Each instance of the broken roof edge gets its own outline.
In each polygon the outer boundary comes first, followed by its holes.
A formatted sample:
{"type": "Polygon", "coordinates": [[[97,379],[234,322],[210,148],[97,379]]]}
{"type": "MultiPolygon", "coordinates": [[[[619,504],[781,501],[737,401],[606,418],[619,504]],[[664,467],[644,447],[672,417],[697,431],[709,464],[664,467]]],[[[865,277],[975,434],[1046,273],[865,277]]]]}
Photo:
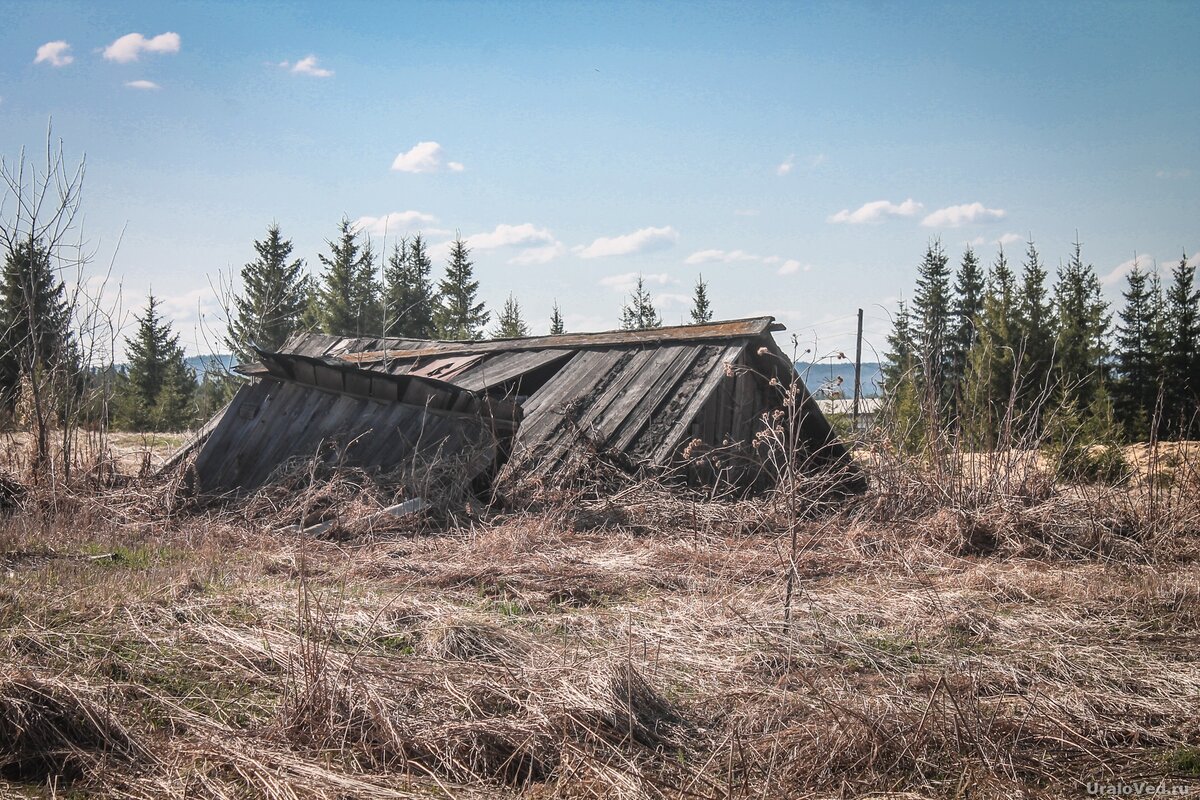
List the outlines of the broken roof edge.
{"type": "MultiPolygon", "coordinates": [[[[345,360],[363,363],[435,355],[439,356],[541,349],[583,349],[597,347],[634,345],[645,343],[716,341],[760,337],[786,328],[769,316],[722,321],[697,325],[685,325],[636,330],[614,330],[598,332],[585,332],[520,338],[461,341],[427,340],[423,347],[403,349],[389,348],[352,352],[348,349],[340,350],[333,341],[325,352],[345,360]]],[[[347,337],[328,337],[346,342],[347,337]]],[[[398,340],[405,343],[417,340],[398,340]]],[[[376,339],[383,344],[387,339],[376,339]]]]}

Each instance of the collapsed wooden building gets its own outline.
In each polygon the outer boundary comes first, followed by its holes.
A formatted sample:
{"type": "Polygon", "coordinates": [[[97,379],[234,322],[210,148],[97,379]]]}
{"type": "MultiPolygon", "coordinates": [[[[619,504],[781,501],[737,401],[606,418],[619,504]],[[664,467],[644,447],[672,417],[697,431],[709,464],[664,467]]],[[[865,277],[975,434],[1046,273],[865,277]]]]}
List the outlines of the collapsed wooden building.
{"type": "Polygon", "coordinates": [[[692,480],[719,480],[760,485],[774,479],[770,463],[756,455],[769,446],[762,429],[794,422],[791,453],[810,471],[836,473],[845,489],[860,488],[863,479],[771,333],[784,329],[769,316],[699,325],[469,342],[295,334],[276,352],[257,351],[260,361],[237,368],[250,379],[192,443],[196,476],[201,491],[252,490],[270,481],[289,460],[318,458],[386,473],[416,461],[449,463],[466,480],[488,482],[501,472],[533,480],[560,481],[591,459],[602,457],[629,468],[670,471],[692,480]]]}

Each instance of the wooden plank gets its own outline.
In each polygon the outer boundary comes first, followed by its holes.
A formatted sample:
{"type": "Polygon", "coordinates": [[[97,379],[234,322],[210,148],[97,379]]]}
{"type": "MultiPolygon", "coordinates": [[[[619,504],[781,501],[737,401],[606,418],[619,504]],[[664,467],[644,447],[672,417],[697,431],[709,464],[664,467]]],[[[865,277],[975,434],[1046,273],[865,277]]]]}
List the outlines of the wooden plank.
{"type": "Polygon", "coordinates": [[[207,491],[211,488],[235,486],[239,457],[247,443],[257,442],[269,425],[276,407],[286,402],[288,384],[271,379],[265,379],[260,382],[262,394],[258,414],[249,420],[236,414],[237,421],[229,431],[227,438],[220,442],[214,440],[210,458],[202,465],[197,467],[201,488],[207,491]]]}
{"type": "Polygon", "coordinates": [[[693,348],[686,346],[675,346],[644,351],[644,357],[640,364],[629,364],[628,390],[623,392],[610,407],[605,409],[605,417],[601,427],[605,433],[604,444],[618,450],[623,449],[622,433],[631,427],[639,427],[650,412],[649,406],[657,401],[653,399],[660,390],[658,385],[670,374],[677,373],[686,368],[686,362],[690,361],[693,348]]]}
{"type": "Polygon", "coordinates": [[[654,422],[664,404],[668,402],[679,383],[694,369],[696,360],[702,357],[704,348],[695,346],[682,346],[672,352],[666,352],[662,356],[671,358],[654,377],[653,383],[646,387],[638,407],[638,413],[630,415],[612,444],[616,448],[632,456],[636,454],[634,445],[642,436],[647,427],[654,422]]]}
{"type": "Polygon", "coordinates": [[[281,384],[277,399],[269,410],[263,413],[263,424],[239,443],[236,456],[227,462],[224,469],[228,475],[222,477],[222,482],[230,488],[237,487],[248,489],[256,488],[262,482],[253,477],[260,472],[264,479],[280,460],[279,453],[291,446],[293,438],[287,435],[288,423],[298,414],[303,414],[313,403],[313,395],[331,396],[294,384],[281,384]]]}
{"type": "Polygon", "coordinates": [[[334,368],[315,365],[316,377],[315,385],[320,388],[335,392],[341,392],[345,391],[344,373],[334,368]]]}
{"type": "Polygon", "coordinates": [[[370,375],[364,372],[346,372],[344,375],[344,381],[345,391],[349,394],[361,397],[372,397],[371,393],[372,379],[370,375]]]}
{"type": "Polygon", "coordinates": [[[550,458],[552,452],[559,457],[565,454],[557,452],[577,445],[578,430],[585,432],[601,447],[606,446],[608,439],[630,409],[637,404],[639,397],[635,384],[644,377],[644,370],[662,352],[656,349],[630,350],[630,356],[611,367],[605,380],[599,381],[590,393],[586,407],[580,406],[576,421],[577,429],[573,434],[570,428],[564,428],[541,457],[550,458]]]}
{"type": "MultiPolygon", "coordinates": [[[[194,463],[201,490],[207,490],[207,485],[212,482],[210,474],[219,476],[219,470],[213,472],[212,465],[221,463],[232,443],[237,441],[237,432],[248,423],[236,413],[223,414],[221,419],[201,448],[194,463]]],[[[231,411],[244,403],[261,404],[268,395],[269,388],[267,379],[244,385],[238,390],[230,404],[231,411]]]]}
{"type": "Polygon", "coordinates": [[[465,370],[453,379],[452,383],[474,391],[483,391],[509,383],[526,374],[558,361],[564,361],[571,357],[573,350],[537,350],[522,352],[500,353],[488,358],[481,363],[465,370]]]}
{"type": "Polygon", "coordinates": [[[524,406],[525,417],[514,439],[513,459],[531,459],[539,452],[545,449],[570,427],[566,418],[566,404],[578,400],[578,410],[584,410],[589,400],[589,392],[595,391],[598,385],[621,360],[632,357],[631,353],[615,350],[579,352],[544,386],[529,399],[524,406]]]}
{"type": "MultiPolygon", "coordinates": [[[[691,392],[686,405],[679,413],[677,423],[662,435],[649,456],[655,464],[668,464],[673,458],[676,450],[690,421],[700,410],[708,399],[715,394],[721,398],[719,406],[730,407],[727,394],[717,394],[716,390],[727,380],[725,373],[725,362],[731,362],[736,364],[746,346],[746,342],[739,342],[719,349],[703,381],[691,392]]],[[[718,416],[719,425],[725,426],[724,414],[731,413],[722,408],[718,416]]],[[[720,439],[712,444],[720,444],[724,432],[727,428],[722,427],[715,432],[720,439]]]]}
{"type": "Polygon", "coordinates": [[[382,402],[398,402],[398,386],[395,381],[372,376],[370,384],[370,396],[373,398],[382,402]]]}

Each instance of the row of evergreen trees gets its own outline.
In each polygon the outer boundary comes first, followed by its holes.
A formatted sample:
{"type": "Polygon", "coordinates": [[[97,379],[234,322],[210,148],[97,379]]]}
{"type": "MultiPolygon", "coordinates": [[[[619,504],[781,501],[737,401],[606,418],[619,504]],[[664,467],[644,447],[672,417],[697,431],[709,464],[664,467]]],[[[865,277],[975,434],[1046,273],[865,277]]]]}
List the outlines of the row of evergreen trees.
{"type": "MultiPolygon", "coordinates": [[[[304,260],[292,257],[293,243],[283,236],[277,223],[269,226],[266,238],[253,243],[257,257],[241,269],[242,292],[233,298],[227,340],[230,351],[242,358],[250,358],[249,344],[276,349],[295,331],[304,330],[347,336],[377,335],[420,339],[473,340],[483,338],[491,313],[478,298],[479,287],[467,244],[459,237],[451,245],[443,278],[434,283],[427,243],[420,234],[398,241],[380,262],[370,240],[357,233],[349,219],[342,219],[336,238],[327,241],[329,251],[318,256],[322,269],[316,277],[306,274],[304,260]]],[[[622,308],[621,324],[624,329],[654,328],[663,324],[640,274],[629,298],[622,308]]],[[[495,338],[516,338],[530,335],[519,303],[510,293],[489,334],[495,338]]],[[[696,283],[691,320],[703,324],[713,317],[703,277],[696,283]]],[[[556,301],[550,319],[550,334],[562,334],[567,329],[556,301]]]]}
{"type": "MultiPolygon", "coordinates": [[[[295,331],[306,330],[342,335],[380,335],[409,338],[480,339],[491,315],[477,298],[479,286],[466,244],[460,238],[452,243],[444,277],[435,284],[431,276],[433,267],[424,238],[418,235],[395,244],[380,266],[370,240],[359,236],[345,219],[327,252],[318,256],[323,269],[317,278],[310,277],[277,224],[270,226],[264,239],[254,242],[256,257],[241,270],[242,290],[232,298],[226,342],[237,358],[252,359],[249,344],[276,349],[295,331]]],[[[87,418],[134,430],[179,430],[210,414],[230,393],[232,384],[213,375],[199,383],[170,320],[163,318],[159,300],[151,293],[125,343],[126,363],[123,369],[94,369],[83,364],[64,285],[54,267],[48,246],[31,240],[7,249],[0,282],[0,415],[12,419],[24,393],[55,389],[58,397],[81,396],[91,388],[87,418]]],[[[622,326],[629,329],[656,327],[663,324],[641,276],[622,312],[622,326]]],[[[530,335],[518,301],[510,294],[489,333],[499,339],[530,335]]],[[[699,280],[691,319],[702,323],[712,319],[704,279],[699,280]]],[[[552,335],[566,332],[561,310],[555,302],[549,324],[552,335]]]]}
{"type": "Polygon", "coordinates": [[[63,424],[70,415],[77,421],[110,421],[121,427],[140,430],[177,429],[189,426],[196,417],[197,380],[185,361],[178,337],[158,312],[158,302],[152,295],[144,315],[137,317],[137,330],[126,341],[128,368],[122,371],[89,369],[83,361],[65,285],[57,273],[49,246],[27,238],[6,248],[0,284],[0,417],[9,421],[16,417],[53,416],[57,419],[27,420],[39,428],[63,424]],[[80,402],[89,394],[91,403],[80,402]]]}
{"type": "Polygon", "coordinates": [[[963,437],[971,447],[985,447],[1023,435],[1056,434],[1055,427],[1101,438],[1116,429],[1135,441],[1154,436],[1187,436],[1195,427],[1200,386],[1200,298],[1186,253],[1174,267],[1165,289],[1157,271],[1147,271],[1134,261],[1116,323],[1093,266],[1084,262],[1078,240],[1052,282],[1033,241],[1028,241],[1019,272],[1010,267],[1002,246],[986,272],[974,250],[968,246],[954,272],[939,239],[930,242],[920,265],[912,304],[901,303],[895,320],[884,371],[887,392],[898,415],[922,419],[927,424],[963,437]]]}

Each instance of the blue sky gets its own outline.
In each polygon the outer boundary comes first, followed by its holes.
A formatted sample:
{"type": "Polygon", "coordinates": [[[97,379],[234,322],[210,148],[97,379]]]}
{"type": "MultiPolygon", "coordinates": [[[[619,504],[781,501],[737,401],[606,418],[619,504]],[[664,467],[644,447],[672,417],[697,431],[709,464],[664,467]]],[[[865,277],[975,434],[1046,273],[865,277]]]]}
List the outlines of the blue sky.
{"type": "Polygon", "coordinates": [[[1077,235],[1114,299],[1132,257],[1163,266],[1200,250],[1200,4],[1190,2],[977,4],[669,3],[29,3],[7,1],[0,30],[0,153],[10,162],[22,146],[40,148],[49,118],[69,157],[87,156],[84,234],[97,251],[95,272],[113,261],[127,309],[135,309],[150,289],[164,298],[190,352],[208,351],[199,319],[218,330],[221,318],[212,287],[252,257],[251,243],[275,219],[312,268],[343,215],[360,222],[376,241],[419,230],[437,244],[460,232],[472,246],[483,299],[495,309],[513,292],[536,331],[544,331],[555,298],[572,330],[614,328],[631,274],[644,273],[668,324],[685,318],[693,283],[703,273],[719,319],[772,313],[820,355],[851,346],[854,310],[866,308],[868,350],[884,347],[888,311],[911,287],[925,244],[938,235],[956,261],[967,241],[990,263],[1001,240],[1014,261],[1031,234],[1052,271],[1077,235]]]}

